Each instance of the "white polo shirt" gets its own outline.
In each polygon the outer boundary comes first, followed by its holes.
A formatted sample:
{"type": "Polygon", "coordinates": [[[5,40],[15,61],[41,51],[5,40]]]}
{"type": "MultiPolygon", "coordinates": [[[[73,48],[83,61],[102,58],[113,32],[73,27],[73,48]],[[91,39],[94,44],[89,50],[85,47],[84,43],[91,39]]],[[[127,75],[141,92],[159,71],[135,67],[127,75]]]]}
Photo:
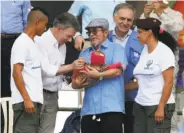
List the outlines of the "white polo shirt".
{"type": "Polygon", "coordinates": [[[11,84],[12,98],[13,104],[23,102],[23,99],[19,91],[16,86],[12,75],[13,73],[13,65],[19,63],[25,64],[22,71],[22,74],[25,85],[25,87],[30,97],[33,102],[43,103],[43,89],[41,73],[41,67],[40,63],[38,50],[37,46],[33,41],[27,34],[23,33],[16,39],[16,40],[13,45],[11,53],[11,84]]]}
{"type": "MultiPolygon", "coordinates": [[[[141,54],[140,59],[133,72],[135,76],[138,80],[139,90],[138,88],[138,93],[135,99],[136,102],[141,105],[146,106],[158,105],[160,101],[162,94],[164,83],[164,81],[162,73],[164,71],[170,67],[175,66],[175,58],[173,53],[169,47],[164,44],[160,42],[158,42],[158,44],[154,51],[150,53],[148,53],[148,49],[146,45],[145,46],[141,54]]],[[[171,92],[170,98],[169,98],[167,103],[173,103],[175,102],[173,94],[171,92]]]]}
{"type": "Polygon", "coordinates": [[[56,76],[56,73],[60,66],[64,64],[65,62],[66,50],[66,46],[64,43],[63,45],[59,47],[58,42],[55,38],[50,30],[50,29],[44,33],[41,37],[36,36],[34,40],[35,40],[35,42],[38,46],[39,47],[39,51],[42,57],[41,58],[42,77],[43,83],[43,88],[50,91],[57,91],[61,89],[62,88],[63,76],[61,75],[56,76]]]}

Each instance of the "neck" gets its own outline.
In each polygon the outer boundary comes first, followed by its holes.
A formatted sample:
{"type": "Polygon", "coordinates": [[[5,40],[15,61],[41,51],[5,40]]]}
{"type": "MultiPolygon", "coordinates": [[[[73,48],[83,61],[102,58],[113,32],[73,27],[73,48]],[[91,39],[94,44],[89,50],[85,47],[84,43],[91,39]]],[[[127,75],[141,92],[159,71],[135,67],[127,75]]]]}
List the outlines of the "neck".
{"type": "Polygon", "coordinates": [[[29,25],[24,29],[24,33],[26,33],[33,41],[35,36],[36,36],[36,32],[34,27],[30,25],[29,25]]]}
{"type": "Polygon", "coordinates": [[[151,37],[146,44],[147,44],[148,49],[148,53],[150,53],[155,49],[158,44],[158,40],[157,40],[153,37],[151,37]]]}
{"type": "Polygon", "coordinates": [[[129,32],[127,31],[128,32],[123,32],[118,29],[119,28],[115,28],[115,32],[118,37],[118,38],[122,38],[129,32]]]}
{"type": "Polygon", "coordinates": [[[56,28],[52,27],[54,28],[50,28],[50,32],[51,31],[53,35],[56,39],[57,41],[57,33],[56,28]]]}
{"type": "Polygon", "coordinates": [[[96,50],[98,50],[101,45],[106,41],[107,37],[104,37],[104,38],[101,43],[96,45],[92,45],[92,47],[96,50]]]}

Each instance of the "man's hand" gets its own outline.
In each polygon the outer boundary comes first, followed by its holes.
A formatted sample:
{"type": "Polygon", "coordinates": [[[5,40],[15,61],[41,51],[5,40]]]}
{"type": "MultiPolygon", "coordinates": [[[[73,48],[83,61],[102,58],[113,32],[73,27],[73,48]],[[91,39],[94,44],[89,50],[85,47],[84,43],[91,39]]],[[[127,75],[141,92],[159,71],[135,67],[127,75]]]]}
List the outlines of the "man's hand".
{"type": "Polygon", "coordinates": [[[153,4],[146,4],[144,8],[144,14],[145,18],[148,18],[150,14],[153,10],[153,4]]]}
{"type": "Polygon", "coordinates": [[[80,35],[76,37],[75,40],[75,44],[74,45],[75,49],[76,49],[80,51],[83,49],[83,46],[85,42],[84,38],[80,35]]]}
{"type": "Polygon", "coordinates": [[[164,120],[164,107],[160,107],[158,106],[157,110],[156,110],[154,118],[157,123],[159,123],[164,120]]]}
{"type": "Polygon", "coordinates": [[[36,110],[32,101],[29,99],[30,100],[25,100],[24,103],[25,111],[28,113],[32,113],[36,112],[36,110]]]}
{"type": "Polygon", "coordinates": [[[99,71],[92,67],[88,66],[86,67],[86,71],[80,71],[83,73],[87,75],[87,77],[94,79],[99,79],[101,75],[99,71]]]}
{"type": "Polygon", "coordinates": [[[161,3],[159,2],[155,2],[153,8],[154,12],[158,15],[156,16],[160,16],[163,12],[164,8],[163,8],[161,3]]]}
{"type": "Polygon", "coordinates": [[[85,63],[84,58],[80,57],[80,58],[76,60],[72,63],[73,67],[73,69],[82,69],[83,68],[85,63]]]}

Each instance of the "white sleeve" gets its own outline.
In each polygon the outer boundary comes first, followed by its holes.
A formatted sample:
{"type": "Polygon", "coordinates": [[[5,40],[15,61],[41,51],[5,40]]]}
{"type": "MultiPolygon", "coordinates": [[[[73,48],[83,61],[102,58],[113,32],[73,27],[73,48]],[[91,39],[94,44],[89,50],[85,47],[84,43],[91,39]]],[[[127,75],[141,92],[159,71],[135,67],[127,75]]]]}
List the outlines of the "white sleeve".
{"type": "Polygon", "coordinates": [[[75,0],[72,5],[68,11],[70,13],[77,17],[81,15],[82,12],[84,7],[83,6],[82,2],[80,1],[75,0]]]}
{"type": "Polygon", "coordinates": [[[26,45],[21,44],[24,42],[16,41],[13,45],[11,53],[11,60],[12,64],[16,64],[19,63],[25,64],[26,59],[29,52],[28,47],[27,49],[26,45]]]}
{"type": "Polygon", "coordinates": [[[43,40],[42,42],[42,38],[36,38],[35,41],[38,46],[39,51],[40,55],[41,65],[42,73],[43,75],[51,77],[56,76],[56,74],[59,68],[59,66],[53,65],[51,64],[48,57],[48,53],[46,48],[46,44],[45,44],[43,40]]]}
{"type": "Polygon", "coordinates": [[[184,28],[184,22],[182,16],[182,14],[180,12],[176,11],[172,11],[172,8],[171,11],[167,12],[163,12],[160,17],[159,17],[162,22],[162,24],[168,28],[169,30],[168,32],[173,35],[174,34],[175,34],[180,31],[184,28]]]}
{"type": "Polygon", "coordinates": [[[140,17],[140,19],[145,19],[144,12],[143,12],[140,17]]]}
{"type": "Polygon", "coordinates": [[[170,67],[175,67],[175,57],[173,53],[170,49],[165,49],[163,56],[161,56],[162,58],[160,62],[161,67],[162,71],[162,72],[166,70],[170,67]]]}

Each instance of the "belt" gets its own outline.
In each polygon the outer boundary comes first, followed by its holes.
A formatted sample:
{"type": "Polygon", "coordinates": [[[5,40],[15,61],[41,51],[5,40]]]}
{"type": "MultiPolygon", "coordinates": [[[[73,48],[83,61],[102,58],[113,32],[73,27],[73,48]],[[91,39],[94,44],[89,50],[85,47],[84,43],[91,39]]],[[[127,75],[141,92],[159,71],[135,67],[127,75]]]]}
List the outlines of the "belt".
{"type": "Polygon", "coordinates": [[[44,89],[42,90],[46,93],[54,94],[52,93],[57,93],[57,91],[51,91],[44,89]]]}
{"type": "Polygon", "coordinates": [[[9,38],[13,39],[17,38],[20,34],[21,33],[16,33],[18,34],[1,34],[1,38],[4,39],[11,39],[9,38]]]}

